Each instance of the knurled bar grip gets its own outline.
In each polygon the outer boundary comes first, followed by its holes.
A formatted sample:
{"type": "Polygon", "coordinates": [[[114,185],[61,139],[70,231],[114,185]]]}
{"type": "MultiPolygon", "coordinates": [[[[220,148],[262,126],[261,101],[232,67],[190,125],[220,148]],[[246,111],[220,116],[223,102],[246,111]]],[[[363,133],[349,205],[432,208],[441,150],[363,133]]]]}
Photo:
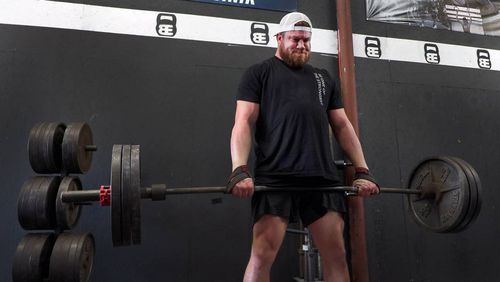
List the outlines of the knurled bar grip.
{"type": "MultiPolygon", "coordinates": [[[[358,188],[350,186],[317,187],[281,187],[255,186],[255,192],[293,192],[316,191],[332,191],[353,193],[355,194],[359,192],[358,188]]],[[[82,190],[80,191],[71,191],[63,192],[61,196],[62,201],[66,203],[76,203],[100,201],[100,190],[82,190]]],[[[207,193],[226,193],[226,187],[188,187],[186,188],[164,188],[164,194],[184,194],[207,193]]],[[[379,192],[384,193],[415,194],[421,194],[421,191],[417,190],[398,188],[381,188],[379,192]]],[[[152,198],[152,191],[151,187],[141,188],[141,198],[152,198]]]]}
{"type": "MultiPolygon", "coordinates": [[[[348,186],[317,187],[279,187],[259,186],[255,186],[255,192],[305,192],[309,191],[342,192],[358,193],[359,191],[358,187],[348,186]]],[[[166,194],[179,194],[202,193],[225,193],[227,187],[189,187],[187,188],[166,188],[166,194]]],[[[382,193],[389,193],[412,194],[421,194],[421,191],[417,190],[406,189],[400,188],[381,188],[380,191],[382,193]]]]}

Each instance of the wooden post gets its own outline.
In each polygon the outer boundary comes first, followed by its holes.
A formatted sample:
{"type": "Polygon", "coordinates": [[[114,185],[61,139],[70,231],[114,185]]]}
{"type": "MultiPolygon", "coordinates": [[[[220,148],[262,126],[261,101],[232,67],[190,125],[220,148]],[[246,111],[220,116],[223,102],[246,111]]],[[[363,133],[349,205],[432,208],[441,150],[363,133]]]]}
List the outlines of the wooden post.
{"type": "MultiPolygon", "coordinates": [[[[352,33],[350,0],[337,0],[338,43],[339,55],[339,74],[345,111],[359,137],[355,74],[352,33]]],[[[369,281],[367,252],[366,244],[364,208],[363,199],[360,197],[348,197],[350,237],[352,281],[359,282],[365,282],[369,281]]],[[[346,183],[351,186],[353,178],[353,167],[346,171],[346,183]]]]}

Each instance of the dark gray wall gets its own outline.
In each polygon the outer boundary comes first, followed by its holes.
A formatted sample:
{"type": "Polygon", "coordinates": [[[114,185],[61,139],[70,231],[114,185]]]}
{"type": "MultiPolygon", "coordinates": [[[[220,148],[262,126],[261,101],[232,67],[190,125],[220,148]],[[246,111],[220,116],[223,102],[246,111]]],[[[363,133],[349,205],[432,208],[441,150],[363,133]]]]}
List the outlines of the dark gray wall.
{"type": "MultiPolygon", "coordinates": [[[[3,228],[0,246],[0,281],[10,281],[11,261],[17,244],[25,233],[17,222],[16,199],[22,183],[34,174],[29,167],[26,145],[30,128],[39,121],[87,122],[91,125],[99,151],[95,154],[91,171],[82,178],[85,187],[92,188],[109,182],[109,170],[112,144],[141,144],[142,184],[165,183],[172,187],[223,185],[230,171],[229,139],[234,113],[234,97],[239,79],[245,68],[274,54],[274,49],[154,38],[19,26],[0,25],[0,146],[0,172],[3,185],[0,194],[2,202],[0,221],[3,228]]],[[[241,279],[249,254],[251,237],[251,223],[248,201],[223,196],[222,204],[212,204],[212,199],[221,195],[172,196],[164,202],[144,202],[143,207],[143,245],[126,248],[111,248],[109,208],[85,207],[79,224],[74,232],[92,232],[96,239],[97,250],[92,281],[237,281],[241,279]]],[[[270,22],[278,22],[283,13],[221,6],[174,0],[163,1],[73,1],[79,3],[117,7],[194,14],[270,22]]],[[[273,281],[288,281],[298,274],[297,239],[288,235],[273,270],[273,281]]],[[[299,1],[299,9],[309,14],[319,28],[334,29],[335,16],[334,1],[299,1]]],[[[336,58],[315,55],[313,64],[334,72],[337,64],[336,58]]]]}
{"type": "MultiPolygon", "coordinates": [[[[234,110],[234,94],[241,73],[247,66],[273,55],[273,49],[75,31],[0,25],[0,146],[0,177],[3,181],[0,196],[3,200],[0,221],[4,227],[0,248],[0,280],[9,282],[11,261],[16,245],[25,233],[17,222],[16,202],[19,189],[25,179],[33,175],[27,160],[26,143],[30,128],[39,121],[88,121],[92,127],[99,150],[95,155],[92,170],[82,178],[84,185],[91,188],[109,181],[110,151],[113,143],[134,143],[142,145],[142,177],[144,185],[165,182],[172,186],[221,185],[230,170],[229,139],[234,110]]],[[[423,158],[432,155],[450,154],[464,158],[477,169],[483,184],[483,210],[472,227],[460,234],[434,234],[418,228],[411,220],[405,198],[398,195],[386,195],[366,200],[367,232],[371,281],[496,281],[500,266],[496,201],[499,195],[493,184],[497,163],[499,86],[498,72],[361,59],[356,60],[361,137],[370,167],[384,186],[405,185],[412,168],[423,158]]],[[[223,204],[212,204],[213,195],[172,196],[166,202],[143,204],[143,245],[129,248],[112,248],[108,208],[85,207],[81,221],[75,232],[92,232],[96,238],[97,250],[93,281],[240,281],[249,252],[251,231],[248,201],[223,197],[223,204]]],[[[364,1],[352,1],[354,32],[374,35],[494,48],[500,47],[498,38],[364,21],[364,1]]],[[[195,14],[271,22],[277,22],[282,13],[179,1],[75,1],[73,2],[118,7],[195,14]]],[[[288,236],[273,271],[274,281],[287,281],[298,274],[295,238],[288,236]]],[[[299,1],[299,9],[308,13],[319,28],[335,29],[335,1],[299,1]]],[[[335,72],[336,58],[315,55],[312,63],[335,72]]]]}
{"type": "MultiPolygon", "coordinates": [[[[498,255],[500,251],[498,217],[496,212],[497,200],[500,195],[495,185],[496,169],[500,155],[498,149],[499,129],[498,109],[500,105],[500,85],[498,72],[410,63],[392,62],[356,58],[356,68],[361,137],[370,166],[380,182],[387,187],[406,185],[412,169],[425,157],[439,155],[453,155],[464,159],[477,169],[483,186],[483,201],[482,210],[477,220],[470,228],[459,234],[436,234],[420,229],[411,219],[405,197],[397,195],[385,195],[365,201],[370,275],[371,281],[498,281],[500,262],[498,255]]],[[[353,32],[372,35],[411,39],[497,49],[500,44],[500,38],[366,21],[364,1],[352,1],[353,19],[353,32]]]]}

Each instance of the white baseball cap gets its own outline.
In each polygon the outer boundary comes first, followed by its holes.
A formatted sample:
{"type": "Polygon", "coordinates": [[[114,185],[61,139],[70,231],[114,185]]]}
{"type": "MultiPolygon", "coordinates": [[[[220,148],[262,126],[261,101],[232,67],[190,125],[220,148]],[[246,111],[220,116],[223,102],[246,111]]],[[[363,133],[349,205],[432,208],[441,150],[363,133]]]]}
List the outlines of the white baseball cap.
{"type": "Polygon", "coordinates": [[[277,34],[288,31],[299,30],[305,31],[312,32],[312,24],[310,20],[305,14],[298,12],[292,12],[287,14],[281,19],[278,30],[276,33],[277,34]],[[295,25],[300,22],[305,22],[310,26],[297,26],[295,25]]]}

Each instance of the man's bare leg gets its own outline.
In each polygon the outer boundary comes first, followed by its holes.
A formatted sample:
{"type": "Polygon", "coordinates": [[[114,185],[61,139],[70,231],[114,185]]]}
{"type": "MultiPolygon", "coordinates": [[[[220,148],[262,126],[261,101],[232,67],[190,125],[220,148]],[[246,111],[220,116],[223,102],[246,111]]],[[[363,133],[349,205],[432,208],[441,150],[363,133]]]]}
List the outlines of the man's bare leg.
{"type": "Polygon", "coordinates": [[[270,215],[264,215],[253,225],[253,236],[251,256],[245,272],[244,282],[268,282],[270,279],[270,273],[271,267],[275,259],[284,237],[288,223],[287,219],[281,217],[270,215]]]}
{"type": "Polygon", "coordinates": [[[319,250],[322,259],[324,272],[324,281],[327,282],[340,281],[344,282],[350,280],[346,258],[346,254],[343,236],[344,223],[342,215],[339,213],[330,211],[313,223],[308,226],[308,228],[312,235],[314,243],[319,250]]]}

